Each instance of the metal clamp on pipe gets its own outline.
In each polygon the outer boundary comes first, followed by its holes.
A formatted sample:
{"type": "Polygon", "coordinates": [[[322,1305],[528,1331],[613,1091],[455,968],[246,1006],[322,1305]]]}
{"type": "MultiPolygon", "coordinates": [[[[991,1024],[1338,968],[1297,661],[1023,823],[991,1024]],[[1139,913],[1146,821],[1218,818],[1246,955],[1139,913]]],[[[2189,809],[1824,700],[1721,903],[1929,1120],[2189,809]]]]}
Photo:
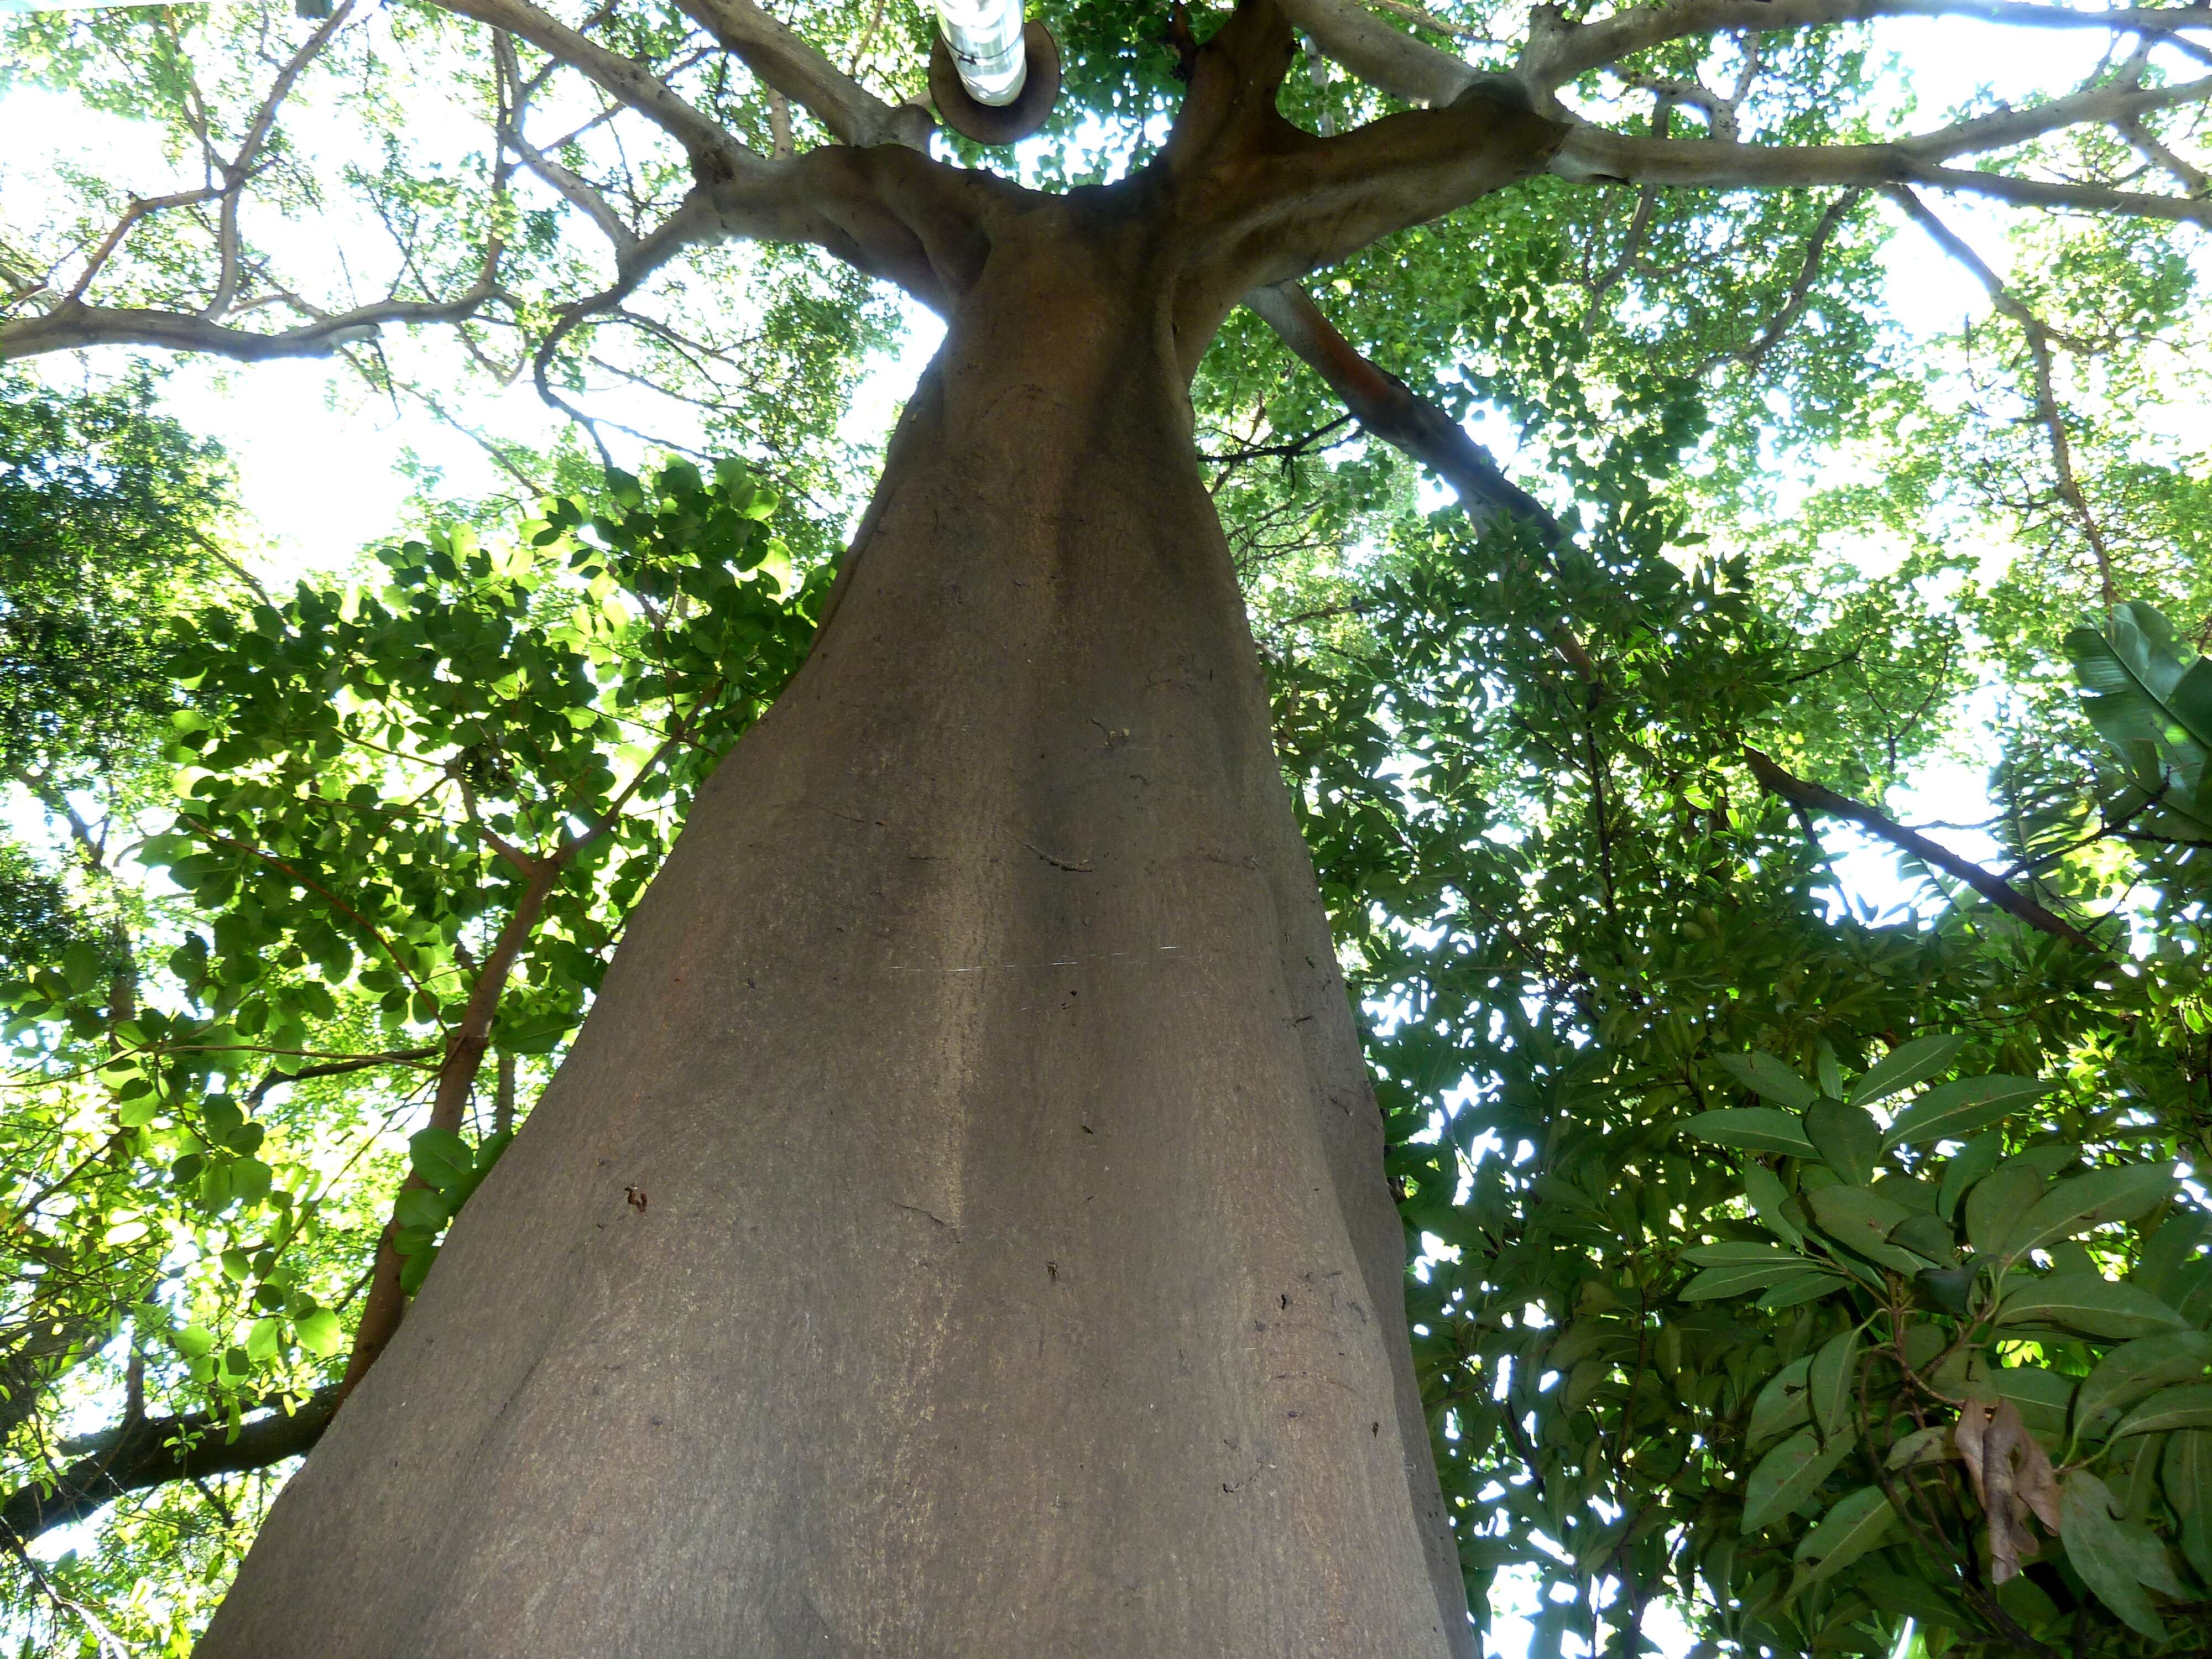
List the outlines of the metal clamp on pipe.
{"type": "Polygon", "coordinates": [[[1038,130],[1051,112],[1060,89],[1060,58],[1055,40],[1042,21],[1024,21],[1023,0],[936,0],[939,29],[932,51],[928,83],[940,117],[947,126],[979,143],[1007,145],[1038,130]]]}

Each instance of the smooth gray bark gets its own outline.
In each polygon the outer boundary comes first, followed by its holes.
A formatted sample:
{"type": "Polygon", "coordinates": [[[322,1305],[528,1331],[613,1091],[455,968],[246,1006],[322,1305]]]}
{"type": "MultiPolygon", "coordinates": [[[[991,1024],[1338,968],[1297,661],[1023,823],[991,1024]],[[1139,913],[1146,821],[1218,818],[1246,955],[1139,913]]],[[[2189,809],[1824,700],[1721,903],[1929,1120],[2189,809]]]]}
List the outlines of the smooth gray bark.
{"type": "Polygon", "coordinates": [[[1096,1656],[1097,1659],[1472,1655],[1461,1578],[1443,1520],[1403,1322],[1403,1237],[1383,1181],[1382,1128],[1311,872],[1271,750],[1264,689],[1224,539],[1195,466],[1175,297],[1134,225],[1071,204],[1000,235],[906,415],[812,659],[702,793],[672,859],[637,910],[592,1016],[546,1097],[460,1221],[406,1323],[282,1498],[200,1651],[206,1659],[481,1656],[1096,1656]]]}

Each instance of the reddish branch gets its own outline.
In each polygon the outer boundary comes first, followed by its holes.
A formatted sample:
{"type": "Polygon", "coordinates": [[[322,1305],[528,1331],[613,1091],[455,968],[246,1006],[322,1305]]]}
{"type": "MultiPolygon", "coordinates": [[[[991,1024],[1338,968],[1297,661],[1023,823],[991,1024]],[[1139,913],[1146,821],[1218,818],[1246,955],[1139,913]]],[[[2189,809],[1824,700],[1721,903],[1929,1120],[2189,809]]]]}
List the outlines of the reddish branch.
{"type": "Polygon", "coordinates": [[[1363,428],[1431,468],[1480,518],[1485,510],[1501,511],[1538,526],[1554,541],[1564,534],[1556,519],[1539,502],[1511,483],[1484,451],[1449,414],[1363,356],[1329,323],[1309,295],[1294,283],[1254,289],[1243,301],[1330,386],[1363,428]]]}
{"type": "MultiPolygon", "coordinates": [[[[477,973],[464,1012],[450,1032],[427,1127],[458,1133],[485,1053],[501,995],[514,965],[534,932],[547,900],[573,858],[574,842],[537,865],[477,973]]],[[[351,1392],[397,1331],[406,1304],[400,1277],[404,1263],[396,1242],[400,1223],[396,1209],[380,1234],[368,1292],[337,1395],[340,1401],[351,1392]]],[[[410,1170],[400,1192],[427,1188],[428,1184],[410,1170]]]]}
{"type": "Polygon", "coordinates": [[[1746,745],[1741,752],[1760,787],[1792,805],[1853,823],[1917,859],[1961,881],[1996,908],[2040,931],[2093,951],[2102,950],[2096,941],[1989,871],[1893,820],[1871,806],[1793,775],[1760,750],[1746,745]]]}
{"type": "MultiPolygon", "coordinates": [[[[1541,503],[1511,483],[1491,458],[1448,413],[1364,356],[1328,322],[1311,297],[1295,283],[1255,289],[1243,301],[1333,388],[1361,428],[1431,468],[1457,493],[1462,507],[1480,526],[1498,513],[1536,527],[1549,548],[1565,540],[1565,528],[1541,503]]],[[[1601,680],[1595,665],[1571,627],[1562,622],[1553,632],[1553,644],[1587,684],[1595,688],[1601,680]]]]}
{"type": "MultiPolygon", "coordinates": [[[[550,853],[533,860],[486,831],[502,855],[526,872],[525,884],[505,924],[477,969],[461,1015],[449,1032],[427,1127],[458,1133],[481,1067],[507,982],[538,926],[548,900],[579,856],[614,825],[643,783],[690,734],[701,714],[714,704],[723,686],[719,679],[708,687],[690,712],[674,722],[661,744],[582,833],[565,836],[550,853]]],[[[337,1398],[343,1402],[395,1335],[405,1312],[406,1295],[400,1280],[404,1263],[396,1242],[400,1227],[396,1199],[393,1211],[380,1234],[367,1297],[337,1398]]],[[[399,1192],[424,1189],[428,1184],[410,1170],[399,1192]]],[[[511,1091],[512,1075],[502,1073],[501,1084],[511,1091]]]]}

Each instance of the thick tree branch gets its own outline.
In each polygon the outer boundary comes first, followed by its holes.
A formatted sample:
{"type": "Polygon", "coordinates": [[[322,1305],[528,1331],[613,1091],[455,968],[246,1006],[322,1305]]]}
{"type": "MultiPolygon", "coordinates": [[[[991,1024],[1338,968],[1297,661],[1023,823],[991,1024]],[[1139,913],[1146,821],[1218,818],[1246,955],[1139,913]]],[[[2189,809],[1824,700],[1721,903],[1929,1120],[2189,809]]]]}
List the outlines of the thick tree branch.
{"type": "Polygon", "coordinates": [[[737,143],[721,126],[678,94],[653,70],[599,45],[525,0],[441,0],[445,9],[523,39],[591,80],[605,92],[660,127],[684,149],[696,171],[703,166],[714,173],[728,173],[768,164],[737,143]]]}
{"type": "Polygon", "coordinates": [[[1767,755],[1747,744],[1741,753],[1759,786],[1791,805],[1851,822],[1911,855],[1964,883],[1993,905],[2042,932],[2094,951],[2102,948],[2091,938],[1987,870],[1896,822],[1873,807],[1790,773],[1767,755]]]}
{"type": "MultiPolygon", "coordinates": [[[[1429,467],[1456,492],[1462,509],[1480,530],[1500,513],[1535,527],[1548,549],[1565,542],[1566,530],[1542,504],[1511,483],[1492,459],[1447,413],[1364,356],[1334,329],[1302,287],[1289,283],[1254,290],[1243,301],[1334,390],[1363,428],[1429,467]]],[[[1571,625],[1564,620],[1552,629],[1551,643],[1593,690],[1602,682],[1595,664],[1571,625]]]]}
{"type": "Polygon", "coordinates": [[[1413,104],[1445,106],[1476,82],[1481,73],[1453,54],[1409,36],[1352,0],[1283,0],[1284,9],[1295,26],[1310,36],[1322,52],[1377,88],[1413,104]]]}
{"type": "Polygon", "coordinates": [[[1703,188],[1881,187],[1912,185],[1978,195],[2019,204],[2072,209],[2212,226],[2212,203],[2089,185],[2054,182],[1947,166],[1905,143],[1856,146],[1793,147],[1735,144],[1709,140],[1657,140],[1620,135],[1591,125],[1577,125],[1550,161],[1551,171],[1563,178],[1703,188]]]}
{"type": "Polygon", "coordinates": [[[528,142],[524,132],[531,98],[539,78],[524,81],[511,36],[502,30],[493,30],[494,62],[511,98],[503,111],[500,135],[502,143],[528,168],[591,221],[621,256],[631,252],[640,240],[634,229],[616,211],[602,192],[566,166],[549,157],[528,142]]]}
{"type": "Polygon", "coordinates": [[[171,1482],[266,1468],[307,1452],[320,1437],[337,1407],[341,1391],[333,1385],[318,1390],[288,1414],[281,1410],[243,1424],[234,1437],[227,1437],[228,1414],[210,1412],[168,1418],[140,1418],[95,1439],[96,1449],[57,1475],[50,1491],[40,1481],[25,1485],[0,1502],[0,1528],[24,1542],[53,1528],[84,1520],[119,1496],[171,1482]]]}
{"type": "Polygon", "coordinates": [[[1309,295],[1294,283],[1254,289],[1243,302],[1334,390],[1361,428],[1429,467],[1456,492],[1478,522],[1490,513],[1503,512],[1539,526],[1550,541],[1563,539],[1564,529],[1542,505],[1510,482],[1486,452],[1447,413],[1366,358],[1329,323],[1309,295]]]}
{"type": "Polygon", "coordinates": [[[338,313],[298,327],[261,333],[210,320],[204,316],[148,308],[95,307],[69,300],[40,315],[0,325],[0,361],[101,345],[141,345],[171,350],[204,352],[246,362],[331,356],[343,345],[374,336],[386,322],[410,325],[451,323],[469,318],[500,293],[495,281],[482,276],[468,290],[449,300],[434,301],[388,300],[338,313]]]}
{"type": "Polygon", "coordinates": [[[926,108],[915,103],[894,107],[866,90],[808,42],[749,0],[683,0],[683,9],[708,29],[723,48],[739,58],[764,84],[808,109],[839,142],[857,146],[896,143],[926,152],[936,124],[926,108]]]}
{"type": "MultiPolygon", "coordinates": [[[[1565,125],[1538,114],[1508,85],[1488,80],[1470,86],[1449,106],[1389,115],[1340,136],[1320,138],[1292,126],[1276,108],[1278,89],[1297,52],[1289,13],[1277,0],[1243,0],[1229,21],[1192,56],[1189,91],[1155,168],[1187,232],[1190,265],[1207,274],[1194,290],[1224,306],[1246,289],[1297,277],[1407,226],[1425,222],[1540,170],[1567,132],[1565,125]]],[[[1219,314],[1195,319],[1192,337],[1209,337],[1219,314]]]]}
{"type": "Polygon", "coordinates": [[[2118,33],[2169,33],[2180,29],[2212,29],[2212,6],[2131,7],[2095,11],[2018,0],[1666,0],[1666,3],[1625,9],[1594,23],[1566,24],[1555,6],[1538,7],[1518,68],[1533,90],[1552,90],[1583,73],[1673,40],[1699,35],[1788,31],[1887,17],[1953,17],[2020,27],[2098,29],[2118,33]]]}

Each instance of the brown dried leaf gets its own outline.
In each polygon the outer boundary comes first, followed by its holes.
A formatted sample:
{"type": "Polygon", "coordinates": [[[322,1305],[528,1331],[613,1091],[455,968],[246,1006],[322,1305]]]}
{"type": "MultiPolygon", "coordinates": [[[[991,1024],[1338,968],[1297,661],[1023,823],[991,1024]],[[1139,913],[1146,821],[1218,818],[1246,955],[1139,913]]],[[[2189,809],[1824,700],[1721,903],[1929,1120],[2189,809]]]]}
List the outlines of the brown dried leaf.
{"type": "Polygon", "coordinates": [[[2039,1554],[2039,1542],[2026,1523],[2032,1513],[2056,1531],[2058,1492],[2047,1454],[2027,1431],[2016,1407],[2010,1401],[1991,1401],[1971,1399],[1966,1402],[1953,1433],[1974,1492],[1985,1510],[1993,1583],[2003,1583],[2020,1572],[2020,1557],[2039,1554]]]}

